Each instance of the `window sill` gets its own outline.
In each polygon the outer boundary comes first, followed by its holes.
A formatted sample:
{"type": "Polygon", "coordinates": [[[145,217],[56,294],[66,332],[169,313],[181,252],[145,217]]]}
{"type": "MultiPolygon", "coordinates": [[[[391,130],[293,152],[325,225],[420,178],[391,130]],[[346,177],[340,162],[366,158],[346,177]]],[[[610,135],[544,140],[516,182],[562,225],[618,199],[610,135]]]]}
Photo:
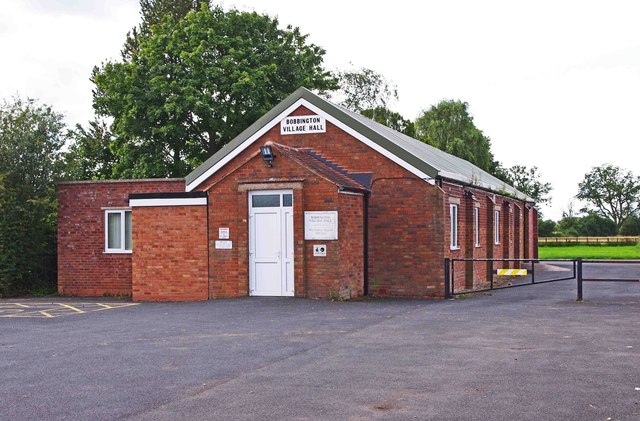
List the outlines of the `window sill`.
{"type": "Polygon", "coordinates": [[[502,244],[498,242],[499,243],[494,243],[495,246],[498,246],[502,244]]]}
{"type": "Polygon", "coordinates": [[[130,250],[106,250],[102,253],[105,254],[132,254],[132,251],[130,250]]]}
{"type": "Polygon", "coordinates": [[[452,246],[451,245],[450,250],[454,251],[456,250],[460,250],[460,247],[458,246],[452,246]]]}
{"type": "Polygon", "coordinates": [[[481,244],[476,244],[474,245],[476,248],[480,248],[481,246],[481,244]]]}

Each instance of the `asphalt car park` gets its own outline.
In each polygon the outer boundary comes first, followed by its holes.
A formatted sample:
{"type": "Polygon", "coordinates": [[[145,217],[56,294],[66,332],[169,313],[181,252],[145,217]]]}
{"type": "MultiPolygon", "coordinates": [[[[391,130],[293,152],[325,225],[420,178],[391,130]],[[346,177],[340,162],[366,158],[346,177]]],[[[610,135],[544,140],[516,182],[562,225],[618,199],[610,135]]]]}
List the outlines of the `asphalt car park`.
{"type": "MultiPolygon", "coordinates": [[[[101,299],[0,300],[0,362],[0,419],[96,420],[115,419],[150,420],[200,419],[352,419],[637,420],[640,416],[640,285],[636,283],[590,283],[585,286],[585,302],[575,302],[575,280],[479,294],[471,298],[440,301],[379,299],[343,302],[280,298],[248,298],[186,303],[134,303],[101,299]],[[65,308],[51,317],[8,317],[11,303],[19,303],[37,312],[65,308]],[[99,303],[113,308],[99,310],[99,303]]],[[[635,268],[630,267],[621,275],[633,277],[635,268]]]]}

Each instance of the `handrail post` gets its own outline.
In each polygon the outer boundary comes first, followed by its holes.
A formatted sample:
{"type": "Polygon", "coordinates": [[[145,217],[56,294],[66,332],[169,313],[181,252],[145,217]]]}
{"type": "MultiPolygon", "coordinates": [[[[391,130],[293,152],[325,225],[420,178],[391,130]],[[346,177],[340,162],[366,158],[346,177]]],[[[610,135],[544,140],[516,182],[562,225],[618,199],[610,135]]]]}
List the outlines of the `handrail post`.
{"type": "Polygon", "coordinates": [[[535,284],[535,261],[533,260],[531,260],[531,279],[532,277],[531,282],[533,284],[535,284]]]}
{"type": "Polygon", "coordinates": [[[445,299],[449,299],[451,296],[450,274],[450,258],[445,258],[444,261],[444,285],[445,289],[444,293],[445,295],[445,299]]]}
{"type": "Polygon", "coordinates": [[[582,302],[583,300],[583,268],[582,266],[583,260],[581,257],[577,258],[577,301],[582,302]]]}

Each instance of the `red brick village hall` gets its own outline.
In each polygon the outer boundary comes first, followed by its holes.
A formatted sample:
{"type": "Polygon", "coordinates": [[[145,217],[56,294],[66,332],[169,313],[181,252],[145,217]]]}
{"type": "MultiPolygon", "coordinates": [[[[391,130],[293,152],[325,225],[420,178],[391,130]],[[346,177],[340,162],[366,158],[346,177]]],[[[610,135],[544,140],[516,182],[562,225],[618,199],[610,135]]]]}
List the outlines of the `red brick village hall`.
{"type": "MultiPolygon", "coordinates": [[[[530,198],[470,163],[333,104],[301,87],[183,179],[122,180],[65,182],[58,185],[58,290],[62,295],[99,296],[106,294],[129,294],[134,301],[181,301],[250,296],[286,296],[316,298],[351,298],[365,295],[415,297],[442,297],[444,293],[444,257],[535,258],[537,253],[537,214],[530,198]]],[[[491,274],[486,266],[476,265],[456,270],[456,284],[471,286],[485,282],[491,274]]]]}

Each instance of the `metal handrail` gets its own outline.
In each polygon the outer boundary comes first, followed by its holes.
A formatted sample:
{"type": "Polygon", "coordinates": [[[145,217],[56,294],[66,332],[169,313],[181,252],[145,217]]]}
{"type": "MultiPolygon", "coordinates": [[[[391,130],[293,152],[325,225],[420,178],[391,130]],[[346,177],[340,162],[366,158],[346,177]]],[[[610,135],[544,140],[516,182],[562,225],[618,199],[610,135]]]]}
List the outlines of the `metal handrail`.
{"type": "Polygon", "coordinates": [[[640,264],[640,260],[620,260],[586,259],[581,258],[571,259],[526,259],[492,258],[445,258],[444,266],[445,284],[445,298],[450,298],[456,295],[483,292],[494,290],[510,288],[576,279],[577,281],[577,301],[583,302],[583,282],[640,282],[640,279],[616,278],[584,278],[583,273],[583,264],[640,264]],[[491,278],[489,287],[476,290],[466,290],[463,292],[455,292],[455,274],[454,263],[457,262],[521,262],[532,263],[531,272],[531,282],[501,286],[494,286],[493,277],[491,278]],[[572,262],[572,276],[544,280],[535,282],[535,264],[542,262],[572,262]]]}

